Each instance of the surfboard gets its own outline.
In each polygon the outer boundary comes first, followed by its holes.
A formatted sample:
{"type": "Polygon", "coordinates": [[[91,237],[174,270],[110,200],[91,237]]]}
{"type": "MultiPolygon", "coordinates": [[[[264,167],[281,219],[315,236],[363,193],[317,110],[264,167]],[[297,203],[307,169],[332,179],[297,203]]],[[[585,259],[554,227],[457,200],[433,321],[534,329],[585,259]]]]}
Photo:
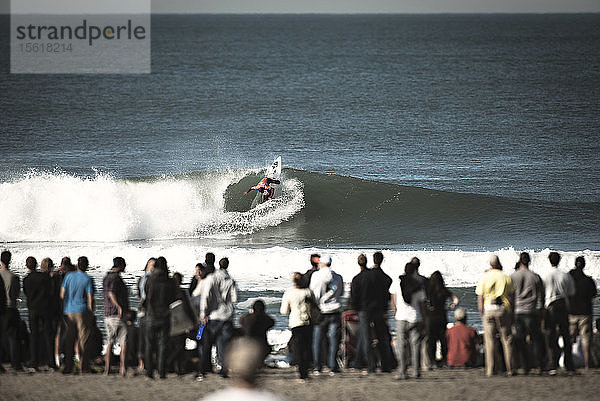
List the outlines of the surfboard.
{"type": "Polygon", "coordinates": [[[271,166],[267,167],[267,171],[265,175],[265,176],[273,179],[280,180],[281,172],[281,156],[278,156],[273,162],[271,166]]]}
{"type": "MultiPolygon", "coordinates": [[[[274,179],[279,180],[281,179],[281,169],[282,167],[281,156],[278,156],[271,165],[266,168],[265,177],[274,179]]],[[[257,191],[254,199],[251,205],[251,209],[255,207],[259,204],[264,202],[263,198],[261,193],[257,191]]],[[[278,185],[275,185],[274,188],[275,189],[273,197],[276,197],[279,191],[278,185]]]]}

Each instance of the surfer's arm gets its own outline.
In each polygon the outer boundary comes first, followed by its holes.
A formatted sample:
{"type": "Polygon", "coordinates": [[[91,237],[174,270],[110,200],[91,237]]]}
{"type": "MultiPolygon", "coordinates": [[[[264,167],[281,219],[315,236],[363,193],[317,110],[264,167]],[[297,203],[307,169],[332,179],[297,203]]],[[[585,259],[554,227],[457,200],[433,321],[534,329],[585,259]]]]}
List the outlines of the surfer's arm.
{"type": "Polygon", "coordinates": [[[257,185],[252,187],[251,187],[246,191],[244,192],[244,196],[245,195],[249,192],[253,190],[260,190],[261,188],[261,186],[257,185]]]}

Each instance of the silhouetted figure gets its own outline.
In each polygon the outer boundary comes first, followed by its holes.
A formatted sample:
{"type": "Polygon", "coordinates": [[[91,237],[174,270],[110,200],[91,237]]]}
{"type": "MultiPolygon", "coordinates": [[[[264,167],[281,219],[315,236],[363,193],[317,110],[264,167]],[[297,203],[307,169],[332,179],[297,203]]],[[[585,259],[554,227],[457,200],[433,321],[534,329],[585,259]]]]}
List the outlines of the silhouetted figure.
{"type": "Polygon", "coordinates": [[[376,252],[372,255],[374,264],[369,275],[370,285],[372,292],[371,300],[369,304],[369,314],[373,327],[377,341],[376,347],[380,359],[381,369],[382,372],[391,372],[394,367],[394,358],[391,346],[391,339],[388,322],[388,316],[390,297],[390,287],[392,283],[392,279],[380,268],[384,258],[382,252],[376,252]]]}
{"type": "Polygon", "coordinates": [[[585,369],[589,369],[590,365],[590,347],[592,336],[593,312],[592,306],[593,302],[593,298],[597,296],[597,290],[595,282],[591,277],[584,274],[585,260],[583,256],[576,257],[574,268],[569,273],[573,279],[575,286],[575,294],[569,298],[569,316],[570,334],[572,342],[575,342],[577,336],[580,335],[584,357],[585,369]]]}
{"type": "Polygon", "coordinates": [[[274,326],[275,322],[265,311],[265,305],[263,301],[259,299],[254,302],[248,313],[240,317],[238,321],[243,331],[244,335],[257,341],[257,343],[261,345],[263,349],[263,360],[271,352],[271,348],[267,340],[267,331],[274,326]]]}
{"type": "Polygon", "coordinates": [[[429,301],[426,308],[424,320],[426,329],[425,332],[426,343],[429,362],[434,363],[436,360],[436,354],[437,342],[440,342],[442,359],[439,364],[440,366],[446,364],[447,348],[446,338],[445,334],[447,325],[447,310],[446,306],[447,300],[451,299],[450,310],[454,309],[458,305],[459,300],[445,285],[442,275],[439,271],[436,271],[429,277],[427,291],[429,301]]]}
{"type": "Polygon", "coordinates": [[[367,366],[367,373],[371,373],[375,372],[375,357],[373,353],[371,334],[371,318],[369,314],[369,308],[370,298],[374,295],[369,278],[370,271],[367,267],[367,258],[364,254],[360,254],[357,259],[360,271],[352,280],[351,284],[350,301],[351,308],[357,311],[359,320],[359,330],[356,348],[356,355],[350,366],[356,369],[360,369],[367,366]]]}
{"type": "Polygon", "coordinates": [[[156,261],[153,272],[148,279],[145,286],[145,303],[146,313],[145,344],[145,358],[146,376],[152,380],[154,377],[154,362],[153,355],[156,351],[157,368],[160,379],[166,378],[166,356],[167,343],[169,339],[170,323],[170,312],[169,305],[174,302],[177,298],[178,293],[176,283],[169,275],[166,258],[160,256],[156,261]]]}
{"type": "Polygon", "coordinates": [[[18,371],[23,370],[21,358],[21,352],[18,337],[19,326],[21,321],[17,307],[17,300],[21,289],[19,277],[9,270],[9,266],[11,261],[12,255],[9,251],[3,251],[0,255],[1,266],[0,269],[0,276],[4,285],[1,289],[4,294],[4,312],[2,316],[0,331],[0,335],[3,343],[7,342],[10,360],[12,368],[18,371]]]}
{"type": "Polygon", "coordinates": [[[51,288],[49,275],[43,272],[37,270],[37,262],[35,258],[30,256],[26,260],[26,266],[29,272],[23,281],[23,291],[27,298],[27,303],[30,333],[30,367],[37,370],[41,364],[49,365],[49,352],[52,348],[52,344],[49,340],[47,333],[50,329],[50,321],[49,308],[51,304],[50,292],[51,288]]]}
{"type": "Polygon", "coordinates": [[[128,289],[120,274],[126,269],[126,261],[121,257],[115,257],[113,260],[113,266],[103,280],[104,310],[104,320],[107,336],[107,346],[105,356],[105,364],[104,375],[110,374],[110,363],[113,345],[117,344],[121,346],[120,357],[120,375],[126,376],[127,325],[122,315],[129,310],[128,289]]]}

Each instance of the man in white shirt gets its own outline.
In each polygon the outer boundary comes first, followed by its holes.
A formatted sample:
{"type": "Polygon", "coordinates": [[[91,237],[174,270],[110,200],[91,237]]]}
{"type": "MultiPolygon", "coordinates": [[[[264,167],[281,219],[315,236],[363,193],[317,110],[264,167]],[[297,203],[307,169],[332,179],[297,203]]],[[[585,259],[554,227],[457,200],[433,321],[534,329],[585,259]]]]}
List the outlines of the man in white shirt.
{"type": "MultiPolygon", "coordinates": [[[[218,361],[221,365],[220,376],[227,377],[227,367],[224,361],[225,350],[234,333],[233,321],[235,312],[233,306],[237,303],[238,295],[237,286],[234,280],[230,276],[227,270],[229,265],[229,258],[222,258],[219,262],[219,269],[207,277],[206,290],[203,290],[200,295],[200,306],[199,316],[202,323],[206,325],[203,336],[202,347],[202,351],[203,355],[209,355],[211,351],[213,344],[216,345],[218,361]]],[[[204,377],[203,372],[208,371],[206,358],[201,358],[199,372],[196,377],[196,381],[202,381],[204,377]]]]}
{"type": "Polygon", "coordinates": [[[344,290],[343,280],[341,276],[333,271],[331,268],[332,259],[328,255],[320,258],[319,270],[313,273],[310,282],[310,288],[321,311],[321,315],[319,323],[315,325],[313,333],[313,351],[314,371],[316,375],[322,368],[322,361],[320,357],[321,345],[324,334],[326,330],[329,343],[329,347],[327,360],[327,364],[330,370],[330,375],[333,375],[340,370],[337,365],[337,353],[339,345],[342,305],[341,300],[344,290]]]}
{"type": "Polygon", "coordinates": [[[397,379],[402,380],[407,378],[406,347],[408,341],[410,345],[412,360],[412,365],[414,372],[414,378],[420,378],[420,362],[422,334],[422,322],[425,310],[425,291],[421,282],[416,275],[416,269],[415,265],[411,263],[407,263],[405,267],[405,274],[399,277],[399,281],[393,284],[390,288],[392,304],[392,308],[395,315],[397,333],[396,350],[398,361],[398,372],[397,379]]]}
{"type": "Polygon", "coordinates": [[[551,252],[549,255],[549,260],[552,267],[542,278],[545,290],[545,306],[546,310],[544,327],[546,336],[549,375],[554,375],[557,373],[558,361],[560,357],[561,350],[558,344],[558,337],[562,336],[564,346],[562,350],[564,354],[565,366],[567,371],[571,372],[575,371],[572,358],[571,345],[569,330],[568,311],[568,306],[569,297],[575,295],[575,285],[572,277],[567,273],[561,271],[557,268],[561,258],[557,252],[551,252]]]}

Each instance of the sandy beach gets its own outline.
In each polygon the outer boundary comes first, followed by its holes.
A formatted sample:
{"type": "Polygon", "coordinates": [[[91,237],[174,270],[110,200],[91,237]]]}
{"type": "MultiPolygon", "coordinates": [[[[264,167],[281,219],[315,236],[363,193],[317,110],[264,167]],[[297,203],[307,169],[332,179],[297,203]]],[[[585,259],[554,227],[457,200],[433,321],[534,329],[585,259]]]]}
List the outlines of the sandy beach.
{"type": "MultiPolygon", "coordinates": [[[[334,377],[324,376],[311,378],[306,384],[296,383],[297,373],[294,368],[286,369],[265,369],[261,375],[260,383],[264,389],[275,393],[289,400],[480,400],[490,401],[511,399],[548,400],[586,400],[600,392],[600,369],[595,369],[572,376],[561,374],[554,376],[526,376],[485,378],[483,369],[463,370],[440,370],[425,372],[420,380],[395,381],[392,374],[377,374],[364,377],[358,372],[346,371],[334,377]]],[[[0,375],[1,398],[5,401],[18,400],[153,400],[200,400],[205,394],[230,386],[232,379],[222,379],[217,375],[209,375],[203,383],[196,383],[191,374],[180,377],[172,374],[164,380],[147,381],[143,376],[133,376],[130,369],[130,377],[124,378],[114,375],[107,377],[100,375],[66,376],[59,373],[13,374],[9,373],[0,375]]]]}

